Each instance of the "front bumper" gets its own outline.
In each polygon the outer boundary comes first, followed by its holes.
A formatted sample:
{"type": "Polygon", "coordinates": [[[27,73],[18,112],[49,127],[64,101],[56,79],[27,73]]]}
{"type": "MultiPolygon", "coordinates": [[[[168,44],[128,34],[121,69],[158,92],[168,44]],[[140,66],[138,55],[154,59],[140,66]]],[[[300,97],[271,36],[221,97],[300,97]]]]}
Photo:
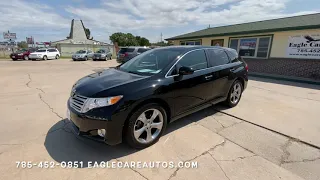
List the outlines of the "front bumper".
{"type": "Polygon", "coordinates": [[[17,55],[11,55],[11,57],[10,55],[11,59],[23,59],[23,56],[17,55]]]}
{"type": "Polygon", "coordinates": [[[68,109],[70,112],[69,120],[72,122],[73,129],[76,134],[92,139],[99,141],[102,141],[109,145],[114,145],[118,144],[122,142],[122,132],[125,120],[126,120],[127,114],[126,112],[117,113],[108,117],[108,116],[103,119],[104,120],[98,119],[93,118],[95,117],[90,117],[87,115],[82,114],[76,111],[71,107],[70,106],[69,101],[68,103],[68,109]],[[106,133],[104,137],[99,136],[97,132],[98,129],[105,129],[106,133]]]}
{"type": "Polygon", "coordinates": [[[97,56],[93,56],[93,60],[104,60],[108,57],[104,56],[106,57],[97,56]]]}
{"type": "Polygon", "coordinates": [[[76,60],[85,60],[85,57],[74,57],[71,59],[76,60]]]}

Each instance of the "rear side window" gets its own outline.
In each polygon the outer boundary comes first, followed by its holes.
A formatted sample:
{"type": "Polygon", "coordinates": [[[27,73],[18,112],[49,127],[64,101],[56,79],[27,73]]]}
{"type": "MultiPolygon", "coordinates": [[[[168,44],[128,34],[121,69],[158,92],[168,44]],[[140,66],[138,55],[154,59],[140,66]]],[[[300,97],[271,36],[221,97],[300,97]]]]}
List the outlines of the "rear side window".
{"type": "Polygon", "coordinates": [[[149,50],[150,49],[144,48],[139,48],[137,52],[140,53],[142,53],[149,50]]]}
{"type": "Polygon", "coordinates": [[[232,63],[233,62],[237,62],[238,60],[238,56],[239,56],[237,52],[235,50],[231,49],[232,50],[228,50],[226,51],[232,63]]]}
{"type": "Polygon", "coordinates": [[[48,49],[49,52],[58,52],[54,49],[48,49]]]}
{"type": "Polygon", "coordinates": [[[192,68],[194,70],[198,70],[203,69],[208,67],[206,57],[204,51],[205,50],[195,50],[197,51],[193,51],[185,55],[178,63],[178,64],[180,67],[184,66],[192,68]]]}
{"type": "Polygon", "coordinates": [[[209,57],[209,61],[211,66],[216,66],[223,65],[229,63],[229,58],[224,50],[218,49],[208,49],[207,52],[209,57]]]}
{"type": "Polygon", "coordinates": [[[134,52],[135,49],[133,48],[121,48],[119,52],[120,53],[133,52],[134,52]]]}

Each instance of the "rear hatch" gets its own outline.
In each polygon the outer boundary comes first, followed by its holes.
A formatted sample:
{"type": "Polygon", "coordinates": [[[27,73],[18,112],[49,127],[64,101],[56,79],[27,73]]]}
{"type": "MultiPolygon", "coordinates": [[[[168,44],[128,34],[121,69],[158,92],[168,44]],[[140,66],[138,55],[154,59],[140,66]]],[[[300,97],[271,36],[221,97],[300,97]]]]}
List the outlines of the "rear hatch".
{"type": "Polygon", "coordinates": [[[131,57],[135,49],[136,48],[121,48],[118,53],[118,59],[123,59],[131,57]]]}

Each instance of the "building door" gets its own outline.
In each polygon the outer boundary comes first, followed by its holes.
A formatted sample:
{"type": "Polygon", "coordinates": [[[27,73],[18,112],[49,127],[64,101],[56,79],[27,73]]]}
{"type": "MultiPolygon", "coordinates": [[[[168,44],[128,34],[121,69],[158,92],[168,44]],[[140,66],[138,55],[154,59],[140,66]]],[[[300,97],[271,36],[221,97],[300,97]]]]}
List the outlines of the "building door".
{"type": "Polygon", "coordinates": [[[219,46],[223,47],[224,45],[224,39],[214,39],[216,40],[211,40],[211,46],[219,46]]]}

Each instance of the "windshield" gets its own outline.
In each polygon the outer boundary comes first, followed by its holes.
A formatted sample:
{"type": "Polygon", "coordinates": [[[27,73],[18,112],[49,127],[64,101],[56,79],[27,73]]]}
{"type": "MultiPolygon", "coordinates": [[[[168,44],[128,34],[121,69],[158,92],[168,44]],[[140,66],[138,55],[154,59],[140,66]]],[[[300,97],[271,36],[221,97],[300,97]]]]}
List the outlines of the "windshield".
{"type": "Polygon", "coordinates": [[[16,53],[22,53],[28,51],[24,49],[16,51],[16,53]]]}
{"type": "Polygon", "coordinates": [[[79,54],[83,54],[87,52],[84,50],[80,50],[75,53],[79,54]]]}
{"type": "Polygon", "coordinates": [[[46,52],[46,49],[40,49],[35,52],[46,52]]]}
{"type": "Polygon", "coordinates": [[[177,49],[171,48],[173,49],[154,49],[146,52],[140,55],[135,57],[129,61],[120,66],[119,69],[126,72],[143,75],[150,75],[159,73],[163,69],[171,62],[176,58],[183,53],[181,49],[177,49]]]}
{"type": "Polygon", "coordinates": [[[97,53],[104,53],[104,50],[99,50],[97,51],[95,52],[97,53]]]}
{"type": "Polygon", "coordinates": [[[126,52],[134,52],[134,48],[121,48],[119,51],[120,54],[122,54],[126,52]]]}

